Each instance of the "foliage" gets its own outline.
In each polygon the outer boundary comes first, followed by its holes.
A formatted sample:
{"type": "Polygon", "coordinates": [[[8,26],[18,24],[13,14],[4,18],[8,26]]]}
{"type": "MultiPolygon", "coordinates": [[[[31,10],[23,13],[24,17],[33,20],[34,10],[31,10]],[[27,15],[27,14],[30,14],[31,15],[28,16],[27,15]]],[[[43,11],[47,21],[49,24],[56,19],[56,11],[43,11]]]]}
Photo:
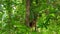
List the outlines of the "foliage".
{"type": "Polygon", "coordinates": [[[33,30],[32,32],[31,30],[32,28],[27,27],[25,24],[25,20],[26,16],[25,18],[26,14],[26,0],[0,0],[0,34],[40,34],[38,33],[43,34],[52,34],[57,33],[55,34],[60,34],[60,0],[31,0],[30,5],[30,22],[33,18],[37,18],[37,29],[38,31],[37,32],[33,30]]]}

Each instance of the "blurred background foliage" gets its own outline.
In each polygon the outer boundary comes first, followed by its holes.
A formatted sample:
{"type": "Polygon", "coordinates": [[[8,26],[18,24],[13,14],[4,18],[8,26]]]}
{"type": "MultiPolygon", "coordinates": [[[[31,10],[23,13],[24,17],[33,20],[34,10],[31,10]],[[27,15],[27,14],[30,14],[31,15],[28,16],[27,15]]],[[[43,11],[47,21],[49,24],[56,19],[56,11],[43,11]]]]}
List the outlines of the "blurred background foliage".
{"type": "Polygon", "coordinates": [[[25,18],[26,14],[26,0],[0,0],[0,34],[60,34],[60,0],[29,0],[31,1],[30,14],[30,20],[32,20],[33,19],[35,14],[39,15],[37,21],[37,31],[31,31],[31,28],[27,27],[26,28],[25,21],[26,16],[25,18]]]}

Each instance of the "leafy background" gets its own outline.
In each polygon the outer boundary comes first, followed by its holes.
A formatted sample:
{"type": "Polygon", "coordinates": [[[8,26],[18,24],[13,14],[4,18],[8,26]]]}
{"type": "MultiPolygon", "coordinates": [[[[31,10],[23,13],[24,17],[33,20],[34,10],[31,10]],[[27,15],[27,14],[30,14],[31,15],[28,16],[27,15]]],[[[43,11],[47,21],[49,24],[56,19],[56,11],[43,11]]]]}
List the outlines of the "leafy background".
{"type": "Polygon", "coordinates": [[[26,14],[25,16],[26,12],[26,0],[0,0],[0,34],[60,34],[60,0],[31,0],[31,5],[30,9],[31,7],[30,12],[30,19],[32,20],[34,18],[34,14],[38,14],[41,16],[38,16],[37,23],[37,31],[33,31],[35,30],[31,31],[31,28],[27,27],[26,28],[25,22],[25,18],[26,14]],[[35,3],[39,3],[39,5],[37,4],[35,3]],[[37,2],[38,1],[40,2],[37,2]]]}

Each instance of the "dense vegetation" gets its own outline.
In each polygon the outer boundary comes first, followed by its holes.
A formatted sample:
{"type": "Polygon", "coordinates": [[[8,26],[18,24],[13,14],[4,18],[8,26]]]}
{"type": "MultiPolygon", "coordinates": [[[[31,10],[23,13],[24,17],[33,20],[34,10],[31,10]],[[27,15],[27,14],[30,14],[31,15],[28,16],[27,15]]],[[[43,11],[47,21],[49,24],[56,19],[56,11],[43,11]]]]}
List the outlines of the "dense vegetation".
{"type": "MultiPolygon", "coordinates": [[[[30,1],[27,1],[27,0],[0,0],[0,34],[60,34],[60,0],[30,0],[30,1]],[[27,24],[26,24],[27,22],[32,22],[33,23],[32,20],[35,19],[36,22],[35,23],[37,24],[35,25],[36,26],[36,32],[35,30],[34,27],[27,27],[27,24]],[[28,19],[28,21],[26,22],[26,19],[28,19]],[[27,5],[28,3],[29,5],[27,5]],[[29,7],[29,9],[27,9],[29,7]],[[29,3],[29,2],[31,2],[29,3]],[[29,6],[27,7],[27,6],[29,6]],[[28,11],[30,11],[28,12],[28,11]],[[28,16],[28,17],[27,16],[28,16]],[[29,18],[29,19],[28,18],[29,18]]],[[[32,25],[33,25],[33,24],[32,25]]]]}

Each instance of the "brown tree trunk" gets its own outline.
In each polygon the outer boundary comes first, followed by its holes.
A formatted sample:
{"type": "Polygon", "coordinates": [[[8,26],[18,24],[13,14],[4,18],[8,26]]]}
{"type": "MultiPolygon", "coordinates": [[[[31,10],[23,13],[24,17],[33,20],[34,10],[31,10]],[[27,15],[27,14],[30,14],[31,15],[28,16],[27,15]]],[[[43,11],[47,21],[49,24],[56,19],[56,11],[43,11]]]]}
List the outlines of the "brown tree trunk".
{"type": "Polygon", "coordinates": [[[29,19],[30,15],[30,0],[26,0],[26,25],[29,26],[29,21],[30,23],[29,19]]]}

